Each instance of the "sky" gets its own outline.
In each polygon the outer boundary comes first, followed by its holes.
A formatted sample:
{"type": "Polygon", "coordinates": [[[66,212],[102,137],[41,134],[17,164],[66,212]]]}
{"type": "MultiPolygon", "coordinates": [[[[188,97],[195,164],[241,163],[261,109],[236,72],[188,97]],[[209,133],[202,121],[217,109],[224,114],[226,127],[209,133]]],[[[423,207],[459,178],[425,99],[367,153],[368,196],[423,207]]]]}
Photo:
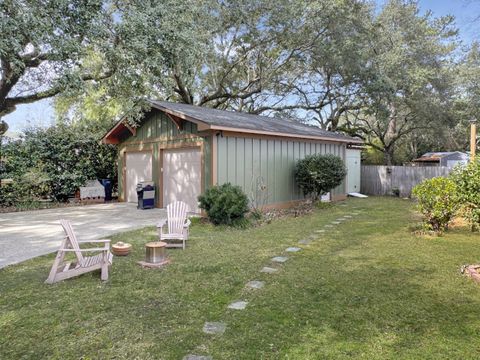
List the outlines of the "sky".
{"type": "MultiPolygon", "coordinates": [[[[420,0],[419,3],[422,13],[431,10],[434,16],[454,15],[456,19],[456,24],[459,30],[459,37],[466,45],[475,40],[480,40],[480,0],[420,0]]],[[[9,124],[10,132],[17,133],[28,127],[37,126],[48,126],[54,123],[55,119],[54,112],[51,104],[51,100],[44,100],[31,104],[18,106],[16,111],[2,118],[9,124]]],[[[376,0],[380,7],[386,0],[376,0]]]]}

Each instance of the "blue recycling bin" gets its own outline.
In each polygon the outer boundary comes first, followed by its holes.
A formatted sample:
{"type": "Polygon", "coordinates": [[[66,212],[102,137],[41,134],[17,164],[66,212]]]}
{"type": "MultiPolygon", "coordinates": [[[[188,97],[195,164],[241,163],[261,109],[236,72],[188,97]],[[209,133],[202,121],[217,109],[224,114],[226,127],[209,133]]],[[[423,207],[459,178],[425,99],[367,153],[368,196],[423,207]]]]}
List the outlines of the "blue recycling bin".
{"type": "Polygon", "coordinates": [[[105,190],[105,201],[111,201],[112,199],[112,187],[113,183],[111,179],[101,179],[100,181],[103,186],[104,186],[105,190]]]}

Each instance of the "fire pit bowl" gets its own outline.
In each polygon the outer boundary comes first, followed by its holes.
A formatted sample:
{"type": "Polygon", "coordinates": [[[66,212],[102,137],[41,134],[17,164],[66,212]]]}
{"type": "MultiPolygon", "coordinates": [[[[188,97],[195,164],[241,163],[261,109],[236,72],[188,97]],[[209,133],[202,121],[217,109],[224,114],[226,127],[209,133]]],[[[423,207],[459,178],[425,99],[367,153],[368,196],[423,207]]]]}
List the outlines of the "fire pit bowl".
{"type": "Polygon", "coordinates": [[[112,253],[116,256],[126,256],[131,252],[132,246],[133,245],[126,243],[122,242],[118,242],[112,245],[112,253]]]}

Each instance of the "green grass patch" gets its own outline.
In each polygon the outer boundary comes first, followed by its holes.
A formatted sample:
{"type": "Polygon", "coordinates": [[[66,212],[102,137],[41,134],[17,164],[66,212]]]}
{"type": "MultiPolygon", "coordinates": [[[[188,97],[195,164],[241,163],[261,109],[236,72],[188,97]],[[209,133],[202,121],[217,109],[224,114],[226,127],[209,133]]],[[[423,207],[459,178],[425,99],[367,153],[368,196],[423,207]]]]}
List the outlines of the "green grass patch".
{"type": "Polygon", "coordinates": [[[351,199],[346,202],[315,210],[312,214],[278,220],[260,227],[247,229],[216,228],[196,221],[186,251],[169,250],[172,263],[162,270],[141,269],[135,262],[144,258],[144,243],[158,239],[154,227],[112,236],[112,242],[123,241],[134,244],[133,254],[124,258],[115,258],[108,282],[102,283],[97,272],[52,285],[44,284],[53,260],[52,254],[0,270],[0,359],[7,359],[100,359],[180,359],[188,353],[211,355],[216,359],[355,359],[418,358],[427,359],[478,358],[480,354],[480,288],[472,281],[458,274],[461,264],[480,262],[479,236],[469,232],[468,227],[456,227],[442,237],[424,237],[412,235],[412,224],[418,222],[411,202],[392,198],[370,198],[365,200],[351,199]],[[360,214],[323,233],[302,251],[294,254],[285,254],[284,250],[338,218],[359,210],[360,214]],[[226,334],[215,336],[204,334],[201,329],[206,321],[221,321],[227,324],[226,334]],[[247,309],[242,311],[228,310],[227,305],[235,300],[248,300],[247,309]],[[264,289],[254,291],[244,289],[249,280],[266,281],[264,289]],[[290,256],[284,265],[271,265],[270,258],[279,255],[290,256]],[[281,270],[275,274],[263,274],[258,271],[264,266],[274,266],[281,270]]]}

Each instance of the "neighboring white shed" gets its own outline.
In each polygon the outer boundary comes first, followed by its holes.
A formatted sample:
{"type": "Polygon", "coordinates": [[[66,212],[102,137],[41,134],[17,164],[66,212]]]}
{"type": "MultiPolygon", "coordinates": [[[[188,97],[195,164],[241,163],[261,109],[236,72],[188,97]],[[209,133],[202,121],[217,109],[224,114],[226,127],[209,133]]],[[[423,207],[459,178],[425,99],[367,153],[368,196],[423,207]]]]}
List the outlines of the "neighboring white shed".
{"type": "Polygon", "coordinates": [[[413,163],[417,166],[438,166],[453,167],[460,164],[461,165],[467,164],[469,160],[469,155],[465,153],[458,151],[452,152],[431,152],[423,154],[420,158],[413,160],[413,163]]]}

